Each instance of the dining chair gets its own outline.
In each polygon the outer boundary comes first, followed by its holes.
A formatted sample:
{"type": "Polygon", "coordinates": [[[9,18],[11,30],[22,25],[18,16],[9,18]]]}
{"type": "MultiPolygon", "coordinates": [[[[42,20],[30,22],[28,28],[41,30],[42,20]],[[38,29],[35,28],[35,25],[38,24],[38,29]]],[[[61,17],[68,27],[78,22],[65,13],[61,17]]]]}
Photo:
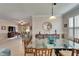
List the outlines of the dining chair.
{"type": "Polygon", "coordinates": [[[35,55],[38,56],[52,56],[52,48],[36,48],[36,50],[35,55]]]}
{"type": "Polygon", "coordinates": [[[33,48],[30,46],[32,43],[32,41],[30,40],[23,40],[22,43],[23,41],[24,51],[24,56],[26,56],[26,54],[34,54],[35,56],[35,50],[34,52],[35,48],[33,48]]]}
{"type": "Polygon", "coordinates": [[[25,51],[24,56],[35,56],[35,53],[36,49],[34,48],[26,48],[25,51]]]}

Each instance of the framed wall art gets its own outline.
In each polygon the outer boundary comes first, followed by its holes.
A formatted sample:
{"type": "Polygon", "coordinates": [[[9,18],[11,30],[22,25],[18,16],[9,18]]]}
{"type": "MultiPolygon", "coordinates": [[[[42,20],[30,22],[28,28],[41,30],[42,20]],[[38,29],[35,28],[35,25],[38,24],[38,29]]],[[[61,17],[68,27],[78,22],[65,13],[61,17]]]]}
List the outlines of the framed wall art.
{"type": "Polygon", "coordinates": [[[1,26],[1,30],[6,30],[6,26],[1,26]]]}
{"type": "Polygon", "coordinates": [[[65,29],[67,26],[67,24],[64,24],[65,29]]]}

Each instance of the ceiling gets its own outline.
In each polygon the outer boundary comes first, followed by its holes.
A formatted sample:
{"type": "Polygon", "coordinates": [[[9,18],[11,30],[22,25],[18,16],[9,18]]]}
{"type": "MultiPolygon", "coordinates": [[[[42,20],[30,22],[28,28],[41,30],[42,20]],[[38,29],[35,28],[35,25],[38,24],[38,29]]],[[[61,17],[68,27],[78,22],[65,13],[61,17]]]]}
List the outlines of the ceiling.
{"type": "MultiPolygon", "coordinates": [[[[51,15],[52,10],[51,7],[52,7],[51,3],[3,3],[5,4],[1,3],[0,4],[0,18],[9,19],[29,19],[30,17],[28,16],[41,15],[51,15]]],[[[54,15],[63,15],[64,14],[79,4],[75,3],[57,3],[56,7],[55,5],[54,8],[54,15]]]]}

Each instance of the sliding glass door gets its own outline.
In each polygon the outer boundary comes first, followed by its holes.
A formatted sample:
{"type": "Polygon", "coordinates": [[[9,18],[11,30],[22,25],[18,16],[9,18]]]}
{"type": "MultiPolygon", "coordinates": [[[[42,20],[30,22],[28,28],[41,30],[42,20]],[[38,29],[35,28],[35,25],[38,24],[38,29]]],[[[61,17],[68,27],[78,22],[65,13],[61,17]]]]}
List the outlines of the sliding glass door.
{"type": "Polygon", "coordinates": [[[79,45],[79,14],[78,16],[70,17],[69,20],[69,33],[68,31],[70,41],[69,44],[75,48],[78,48],[79,47],[78,43],[79,45]]]}

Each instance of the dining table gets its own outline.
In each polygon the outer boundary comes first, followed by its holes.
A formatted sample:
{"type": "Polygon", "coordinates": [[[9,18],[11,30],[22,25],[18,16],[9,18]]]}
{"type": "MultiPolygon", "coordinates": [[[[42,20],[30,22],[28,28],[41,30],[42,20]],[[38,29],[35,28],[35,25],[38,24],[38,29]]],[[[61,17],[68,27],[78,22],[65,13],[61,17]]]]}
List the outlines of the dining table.
{"type": "Polygon", "coordinates": [[[75,49],[79,49],[79,44],[76,43],[70,40],[67,41],[67,43],[63,41],[67,39],[58,39],[54,42],[54,44],[47,43],[47,45],[46,43],[47,48],[53,48],[55,52],[55,53],[58,57],[59,54],[60,56],[62,55],[69,55],[67,54],[72,53],[70,55],[74,56],[75,49]],[[63,53],[64,53],[65,54],[63,54],[63,53]]]}
{"type": "Polygon", "coordinates": [[[51,48],[54,49],[55,53],[58,56],[58,54],[63,55],[60,51],[66,51],[67,52],[67,51],[73,51],[72,53],[72,56],[74,54],[74,51],[75,49],[79,49],[79,44],[67,39],[59,38],[59,39],[57,39],[54,41],[54,43],[49,43],[48,37],[47,39],[41,39],[36,41],[37,44],[36,44],[36,47],[35,48],[51,48]],[[39,42],[40,44],[38,44],[39,42]],[[37,42],[38,41],[38,42],[37,42]],[[41,43],[40,42],[41,42],[41,43]]]}

